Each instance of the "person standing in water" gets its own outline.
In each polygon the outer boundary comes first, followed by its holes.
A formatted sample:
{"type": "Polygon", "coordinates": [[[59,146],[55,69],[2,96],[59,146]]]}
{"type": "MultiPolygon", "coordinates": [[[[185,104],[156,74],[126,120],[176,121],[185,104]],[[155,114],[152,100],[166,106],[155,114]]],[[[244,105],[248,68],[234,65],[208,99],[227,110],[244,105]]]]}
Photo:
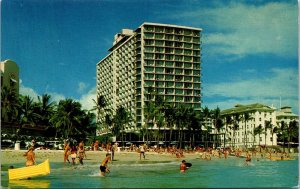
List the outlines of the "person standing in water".
{"type": "Polygon", "coordinates": [[[181,173],[185,173],[185,172],[187,169],[186,165],[186,161],[184,160],[182,160],[182,163],[180,165],[180,171],[181,173]]]}
{"type": "Polygon", "coordinates": [[[140,156],[140,161],[141,159],[142,154],[144,159],[145,159],[145,149],[144,144],[142,144],[139,146],[140,156]]]}
{"type": "Polygon", "coordinates": [[[75,160],[77,156],[77,149],[74,143],[73,143],[71,147],[71,151],[72,165],[75,165],[75,160]]]}
{"type": "Polygon", "coordinates": [[[35,164],[35,153],[33,152],[34,148],[35,147],[30,147],[26,153],[23,155],[26,156],[26,166],[31,166],[35,164]]]}
{"type": "Polygon", "coordinates": [[[65,164],[67,160],[69,164],[70,162],[68,158],[71,153],[70,150],[71,149],[68,141],[66,141],[64,145],[64,164],[65,164]]]}
{"type": "Polygon", "coordinates": [[[86,155],[85,156],[85,151],[83,141],[79,144],[78,149],[78,151],[79,161],[82,166],[83,164],[83,160],[86,155]]]}
{"type": "Polygon", "coordinates": [[[107,167],[108,162],[111,161],[111,155],[108,153],[107,153],[105,158],[102,162],[100,166],[100,174],[101,176],[105,176],[106,173],[110,173],[109,169],[107,167]]]}

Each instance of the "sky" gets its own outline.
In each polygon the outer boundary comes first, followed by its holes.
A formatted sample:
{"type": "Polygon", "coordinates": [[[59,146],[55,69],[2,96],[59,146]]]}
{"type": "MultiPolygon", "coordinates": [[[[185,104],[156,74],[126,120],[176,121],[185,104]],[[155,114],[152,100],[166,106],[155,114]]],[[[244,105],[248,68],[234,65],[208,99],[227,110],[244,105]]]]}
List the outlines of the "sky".
{"type": "Polygon", "coordinates": [[[213,109],[218,107],[222,110],[232,108],[237,104],[245,104],[260,103],[278,108],[285,106],[292,107],[293,112],[298,114],[299,105],[298,98],[298,1],[292,0],[274,1],[270,0],[123,0],[1,0],[1,61],[8,59],[15,61],[19,65],[20,73],[20,94],[28,95],[35,99],[44,94],[50,94],[53,101],[69,98],[79,101],[85,109],[91,109],[93,105],[92,99],[96,99],[96,64],[108,54],[108,50],[112,45],[114,35],[125,28],[134,30],[146,22],[170,24],[201,28],[202,32],[201,69],[202,107],[213,109]]]}

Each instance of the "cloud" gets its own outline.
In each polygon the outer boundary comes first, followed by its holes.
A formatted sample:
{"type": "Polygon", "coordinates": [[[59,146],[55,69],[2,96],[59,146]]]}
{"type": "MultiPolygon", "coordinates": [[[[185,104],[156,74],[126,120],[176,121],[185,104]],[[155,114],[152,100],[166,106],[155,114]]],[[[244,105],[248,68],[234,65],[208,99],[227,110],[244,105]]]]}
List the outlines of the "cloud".
{"type": "Polygon", "coordinates": [[[280,97],[282,100],[282,105],[287,106],[292,106],[294,111],[298,112],[298,74],[297,70],[293,69],[285,68],[273,68],[271,71],[271,76],[264,78],[240,79],[234,82],[224,82],[213,84],[203,84],[203,97],[207,100],[206,105],[210,107],[216,108],[218,106],[223,108],[229,108],[233,107],[236,103],[244,103],[246,104],[259,102],[264,103],[272,104],[278,108],[279,108],[280,104],[280,97]],[[208,102],[212,99],[214,99],[212,103],[208,102]],[[222,100],[215,100],[217,99],[224,99],[222,100]]]}
{"type": "MultiPolygon", "coordinates": [[[[29,87],[27,87],[22,84],[21,83],[19,93],[22,95],[27,96],[27,95],[31,97],[32,99],[33,97],[33,100],[37,102],[38,100],[38,96],[43,96],[37,92],[33,89],[29,87]]],[[[47,92],[47,94],[51,96],[51,101],[57,102],[57,104],[60,100],[64,100],[65,98],[65,96],[64,95],[53,92],[47,92]]]]}
{"type": "Polygon", "coordinates": [[[189,20],[194,20],[193,24],[203,28],[203,35],[202,39],[203,43],[203,50],[205,54],[210,56],[219,54],[226,55],[231,55],[240,58],[248,55],[260,53],[269,53],[284,57],[297,57],[298,42],[298,9],[296,3],[272,2],[258,5],[238,3],[231,1],[231,3],[227,4],[218,5],[212,8],[204,8],[200,6],[191,10],[182,10],[181,14],[174,16],[179,19],[185,18],[189,20]]]}
{"type": "MultiPolygon", "coordinates": [[[[73,99],[76,101],[80,102],[82,106],[83,109],[90,110],[93,108],[94,104],[94,103],[92,99],[96,99],[96,87],[93,88],[85,94],[84,95],[83,93],[79,99],[73,99]]],[[[38,101],[38,96],[42,96],[39,94],[33,89],[29,87],[24,87],[26,86],[22,85],[20,87],[20,94],[27,96],[27,95],[31,97],[34,101],[38,101]]],[[[47,92],[47,94],[51,96],[51,101],[58,103],[60,100],[64,100],[67,98],[63,95],[55,92],[47,92]]]]}
{"type": "Polygon", "coordinates": [[[96,99],[96,87],[95,87],[91,89],[88,93],[84,94],[80,97],[79,101],[82,105],[82,108],[87,110],[91,110],[93,108],[94,104],[93,100],[91,99],[96,99]]]}
{"type": "Polygon", "coordinates": [[[38,96],[40,96],[36,91],[31,88],[25,86],[21,84],[19,89],[19,93],[22,95],[27,96],[31,96],[29,97],[33,98],[34,101],[38,101],[38,96]]]}
{"type": "Polygon", "coordinates": [[[84,92],[84,91],[87,87],[87,86],[84,82],[80,82],[79,81],[78,86],[77,92],[80,93],[84,92]]]}

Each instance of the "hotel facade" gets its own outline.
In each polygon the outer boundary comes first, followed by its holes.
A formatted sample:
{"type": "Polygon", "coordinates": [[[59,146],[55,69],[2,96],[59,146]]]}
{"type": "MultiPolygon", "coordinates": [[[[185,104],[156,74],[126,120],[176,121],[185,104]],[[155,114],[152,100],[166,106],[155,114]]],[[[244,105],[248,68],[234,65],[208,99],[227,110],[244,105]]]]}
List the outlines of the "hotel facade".
{"type": "MultiPolygon", "coordinates": [[[[118,107],[123,107],[131,114],[132,120],[125,128],[126,132],[138,131],[146,123],[144,108],[147,101],[154,100],[149,98],[150,94],[155,90],[156,95],[160,97],[165,101],[183,105],[197,110],[201,110],[201,83],[200,66],[201,44],[200,39],[202,30],[198,28],[164,24],[152,23],[144,23],[135,30],[124,29],[119,33],[115,35],[113,45],[109,50],[109,54],[96,65],[97,83],[97,96],[104,96],[106,103],[106,109],[110,110],[99,116],[99,120],[104,120],[104,114],[115,114],[118,107]]],[[[106,133],[105,128],[101,128],[97,134],[106,133]]]]}
{"type": "MultiPolygon", "coordinates": [[[[223,118],[224,127],[222,129],[221,133],[225,133],[226,147],[232,146],[236,148],[250,147],[254,147],[258,145],[265,146],[277,146],[277,134],[272,132],[272,129],[277,126],[276,117],[277,113],[276,108],[272,107],[262,104],[256,103],[257,104],[241,105],[237,105],[233,108],[220,111],[223,118]],[[255,131],[258,126],[262,129],[259,134],[255,131]],[[231,120],[226,123],[226,119],[231,120]]],[[[221,139],[224,141],[224,134],[221,139]]]]}

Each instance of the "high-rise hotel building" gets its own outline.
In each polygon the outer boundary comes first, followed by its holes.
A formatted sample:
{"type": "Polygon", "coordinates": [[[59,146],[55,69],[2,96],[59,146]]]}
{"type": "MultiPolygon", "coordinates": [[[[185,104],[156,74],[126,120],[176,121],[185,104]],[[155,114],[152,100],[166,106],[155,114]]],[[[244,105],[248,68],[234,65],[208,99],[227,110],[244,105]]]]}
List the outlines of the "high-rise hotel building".
{"type": "MultiPolygon", "coordinates": [[[[201,44],[200,40],[201,34],[201,29],[197,28],[173,25],[153,23],[143,23],[140,27],[135,30],[123,29],[121,33],[116,34],[114,40],[113,45],[109,50],[110,53],[97,64],[97,96],[104,96],[107,106],[105,109],[110,109],[113,115],[117,108],[122,106],[132,115],[133,120],[126,128],[127,131],[132,131],[137,129],[142,126],[145,122],[144,110],[145,102],[148,101],[149,94],[152,90],[163,99],[168,102],[172,102],[176,104],[180,104],[200,110],[201,106],[201,83],[200,66],[201,44]]],[[[103,120],[105,117],[99,118],[103,120]]],[[[97,116],[103,116],[104,114],[97,116]]]]}

